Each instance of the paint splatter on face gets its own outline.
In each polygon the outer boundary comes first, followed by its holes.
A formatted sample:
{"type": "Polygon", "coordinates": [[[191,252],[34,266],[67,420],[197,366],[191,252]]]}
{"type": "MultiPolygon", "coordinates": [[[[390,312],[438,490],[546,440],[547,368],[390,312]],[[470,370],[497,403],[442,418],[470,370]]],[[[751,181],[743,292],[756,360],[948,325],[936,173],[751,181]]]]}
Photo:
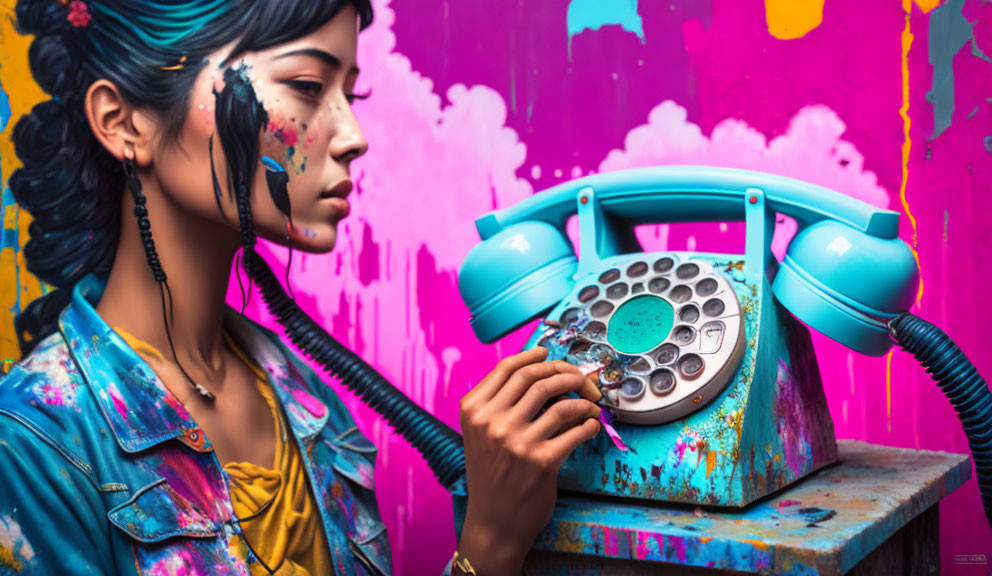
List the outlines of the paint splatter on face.
{"type": "Polygon", "coordinates": [[[296,128],[291,123],[276,115],[272,115],[267,125],[267,131],[271,133],[280,143],[290,147],[295,146],[299,139],[296,128]]]}

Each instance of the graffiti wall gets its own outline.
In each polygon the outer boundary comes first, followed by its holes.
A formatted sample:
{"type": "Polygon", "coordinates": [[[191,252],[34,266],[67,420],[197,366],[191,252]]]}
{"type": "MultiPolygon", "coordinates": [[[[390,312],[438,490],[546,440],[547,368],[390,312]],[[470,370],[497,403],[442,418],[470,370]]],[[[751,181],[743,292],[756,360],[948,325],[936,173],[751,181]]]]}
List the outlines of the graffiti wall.
{"type": "MultiPolygon", "coordinates": [[[[376,22],[360,36],[361,90],[371,89],[372,97],[355,105],[371,151],[355,165],[356,194],[337,247],[330,255],[294,255],[290,276],[300,306],[425,407],[457,427],[459,399],[503,357],[519,349],[533,325],[489,346],[478,344],[457,291],[457,267],[478,239],[473,219],[567,179],[593,173],[649,165],[694,164],[755,169],[800,178],[903,213],[901,235],[916,250],[922,279],[914,312],[947,330],[987,377],[991,374],[989,284],[992,278],[992,3],[984,0],[767,0],[763,3],[722,0],[438,0],[376,1],[376,22]]],[[[908,448],[968,452],[967,443],[951,406],[913,358],[897,351],[881,358],[866,358],[818,335],[815,343],[837,436],[908,448]]],[[[450,501],[416,453],[340,387],[366,434],[380,447],[376,483],[399,574],[438,573],[454,549],[450,501]]],[[[0,294],[0,354],[17,357],[12,315],[44,290],[22,267],[29,215],[20,212],[4,188],[0,294]]],[[[3,182],[18,164],[9,139],[10,125],[43,96],[31,80],[26,63],[27,39],[15,35],[10,20],[14,0],[3,0],[0,113],[3,182]]],[[[992,540],[973,479],[941,505],[941,554],[944,572],[953,574],[955,554],[992,553],[992,540]]],[[[741,252],[744,244],[740,222],[643,226],[638,237],[651,249],[741,252]]],[[[783,218],[773,248],[781,256],[796,225],[783,218]]],[[[255,295],[247,314],[276,327],[255,295]]],[[[286,264],[286,250],[265,245],[259,250],[274,263],[286,264]]]]}

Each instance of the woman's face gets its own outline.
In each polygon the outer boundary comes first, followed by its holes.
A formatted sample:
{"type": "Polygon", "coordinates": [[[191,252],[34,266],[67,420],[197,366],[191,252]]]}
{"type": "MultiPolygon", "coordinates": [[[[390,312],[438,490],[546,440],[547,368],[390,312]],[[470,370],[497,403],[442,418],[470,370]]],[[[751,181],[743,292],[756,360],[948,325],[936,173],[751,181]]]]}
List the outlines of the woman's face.
{"type": "Polygon", "coordinates": [[[223,90],[223,72],[227,65],[237,69],[243,66],[269,118],[260,139],[259,158],[267,156],[282,166],[289,177],[288,185],[293,227],[289,229],[289,219],[277,208],[269,192],[263,163],[256,164],[251,199],[255,235],[283,244],[289,242],[292,247],[309,252],[327,252],[335,245],[337,223],[349,214],[347,198],[353,186],[349,177],[351,161],[365,153],[368,147],[351,108],[354,86],[357,78],[356,53],[358,18],[350,4],[331,20],[308,36],[261,51],[243,53],[221,68],[231,47],[217,51],[197,77],[184,123],[177,142],[157,142],[151,166],[165,195],[179,208],[237,231],[239,227],[236,203],[227,190],[226,163],[215,124],[215,94],[223,90]],[[213,162],[221,186],[223,214],[217,210],[211,171],[210,139],[213,134],[213,162]]]}

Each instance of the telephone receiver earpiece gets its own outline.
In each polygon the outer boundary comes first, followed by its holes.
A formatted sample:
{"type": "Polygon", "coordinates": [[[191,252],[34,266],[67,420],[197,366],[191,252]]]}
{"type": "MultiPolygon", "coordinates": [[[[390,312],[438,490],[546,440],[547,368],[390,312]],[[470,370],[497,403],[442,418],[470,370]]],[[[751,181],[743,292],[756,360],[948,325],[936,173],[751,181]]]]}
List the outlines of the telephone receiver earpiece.
{"type": "Polygon", "coordinates": [[[860,353],[873,356],[883,356],[893,344],[887,323],[900,314],[909,311],[916,297],[919,277],[915,259],[909,247],[899,238],[879,238],[834,221],[824,220],[800,230],[790,244],[772,285],[774,296],[797,318],[820,333],[860,353]]]}
{"type": "Polygon", "coordinates": [[[471,250],[459,273],[460,292],[472,313],[471,325],[482,342],[491,342],[547,311],[573,291],[576,273],[594,269],[596,261],[621,253],[635,224],[747,220],[750,236],[754,227],[758,246],[749,241],[746,256],[759,273],[774,273],[773,293],[790,312],[818,331],[854,350],[871,355],[883,355],[892,344],[886,323],[911,307],[918,285],[918,270],[910,248],[897,237],[899,213],[877,208],[837,192],[794,179],[752,171],[706,167],[652,167],[600,174],[573,180],[534,195],[514,206],[487,214],[475,222],[483,241],[471,250]],[[800,228],[779,268],[772,258],[770,244],[775,212],[794,217],[800,228]],[[564,231],[567,219],[578,212],[582,231],[582,261],[578,263],[564,231]]]}
{"type": "Polygon", "coordinates": [[[543,221],[523,221],[505,228],[475,247],[463,263],[459,275],[460,293],[472,312],[471,325],[482,343],[490,343],[547,311],[567,296],[574,287],[577,261],[572,245],[559,228],[543,221]]]}

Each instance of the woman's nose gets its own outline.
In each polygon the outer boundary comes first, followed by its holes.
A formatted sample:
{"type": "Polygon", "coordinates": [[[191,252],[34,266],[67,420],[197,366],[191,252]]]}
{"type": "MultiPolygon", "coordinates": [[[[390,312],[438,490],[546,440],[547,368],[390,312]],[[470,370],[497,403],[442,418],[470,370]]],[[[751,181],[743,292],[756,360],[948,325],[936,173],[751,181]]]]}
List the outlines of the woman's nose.
{"type": "Polygon", "coordinates": [[[330,152],[332,156],[336,161],[348,163],[365,154],[368,149],[368,144],[362,132],[356,117],[349,106],[343,106],[336,114],[338,120],[335,133],[331,143],[330,152]]]}

